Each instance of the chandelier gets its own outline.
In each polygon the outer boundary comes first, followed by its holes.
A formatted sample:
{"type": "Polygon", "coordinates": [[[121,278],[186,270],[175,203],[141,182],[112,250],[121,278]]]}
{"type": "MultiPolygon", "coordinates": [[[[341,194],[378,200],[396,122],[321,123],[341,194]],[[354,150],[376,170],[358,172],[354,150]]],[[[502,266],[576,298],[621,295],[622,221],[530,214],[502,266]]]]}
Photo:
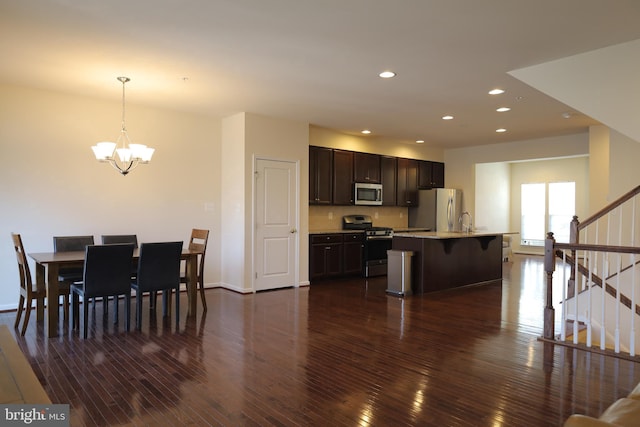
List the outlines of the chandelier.
{"type": "Polygon", "coordinates": [[[127,77],[120,77],[116,78],[122,83],[122,118],[120,134],[115,142],[98,142],[92,149],[97,160],[101,162],[108,162],[123,175],[126,175],[140,164],[145,164],[149,163],[155,150],[142,144],[132,144],[128,135],[125,124],[125,84],[131,80],[127,77]]]}

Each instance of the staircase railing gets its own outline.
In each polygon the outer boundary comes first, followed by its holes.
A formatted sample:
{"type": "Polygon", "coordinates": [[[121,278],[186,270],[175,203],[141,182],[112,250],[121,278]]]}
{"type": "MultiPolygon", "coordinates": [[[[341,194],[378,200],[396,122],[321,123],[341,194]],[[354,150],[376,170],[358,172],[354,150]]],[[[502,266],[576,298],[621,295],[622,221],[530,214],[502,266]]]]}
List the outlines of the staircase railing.
{"type": "Polygon", "coordinates": [[[627,353],[632,357],[636,354],[636,331],[640,330],[640,307],[635,303],[640,294],[640,285],[636,277],[640,278],[640,248],[636,243],[640,229],[636,215],[640,187],[639,185],[582,222],[575,215],[571,223],[570,243],[557,243],[552,233],[548,233],[545,243],[546,298],[544,316],[543,338],[560,342],[607,351],[613,350],[614,354],[627,353]],[[558,295],[554,296],[553,275],[558,266],[562,271],[560,304],[561,312],[559,326],[555,321],[554,298],[558,299],[558,295]],[[554,330],[560,326],[559,334],[554,330]],[[567,342],[567,334],[572,339],[567,342]],[[567,329],[568,323],[573,328],[567,329]]]}

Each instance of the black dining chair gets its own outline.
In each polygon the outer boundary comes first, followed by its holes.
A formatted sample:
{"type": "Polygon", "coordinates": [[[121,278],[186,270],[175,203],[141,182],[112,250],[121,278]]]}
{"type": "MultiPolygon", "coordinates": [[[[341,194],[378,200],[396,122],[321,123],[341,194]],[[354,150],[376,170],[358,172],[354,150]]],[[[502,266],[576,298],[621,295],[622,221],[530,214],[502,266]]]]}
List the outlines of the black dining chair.
{"type": "Polygon", "coordinates": [[[137,235],[102,235],[101,240],[103,244],[118,244],[127,243],[134,244],[134,248],[138,248],[137,235]]]}
{"type": "MultiPolygon", "coordinates": [[[[137,235],[133,234],[134,235],[102,235],[101,240],[103,244],[117,244],[128,243],[133,244],[136,249],[138,248],[138,244],[137,235]]],[[[137,262],[132,260],[132,266],[131,275],[132,279],[135,279],[137,272],[137,262]]]]}
{"type": "Polygon", "coordinates": [[[140,247],[137,278],[130,286],[135,290],[136,304],[136,327],[140,331],[142,323],[142,299],[145,292],[151,293],[150,307],[154,309],[156,304],[152,304],[155,293],[163,290],[163,314],[169,317],[171,313],[171,297],[172,291],[176,290],[176,326],[179,326],[179,310],[180,302],[179,298],[180,282],[180,260],[183,242],[160,242],[158,243],[142,243],[140,247]]]}
{"type": "MultiPolygon", "coordinates": [[[[64,319],[69,319],[69,304],[70,286],[75,282],[82,281],[83,267],[62,267],[59,271],[58,282],[59,280],[59,292],[64,298],[64,319]]],[[[53,236],[53,242],[54,252],[62,252],[85,251],[86,246],[95,244],[93,235],[82,235],[80,236],[53,236]]]]}
{"type": "Polygon", "coordinates": [[[73,312],[73,329],[79,328],[79,296],[83,297],[83,336],[86,340],[88,333],[88,300],[102,297],[105,301],[110,297],[114,297],[114,322],[118,323],[118,297],[123,294],[125,298],[125,330],[130,331],[131,276],[130,275],[134,244],[113,244],[111,245],[87,245],[86,250],[82,282],[71,285],[73,312]]]}

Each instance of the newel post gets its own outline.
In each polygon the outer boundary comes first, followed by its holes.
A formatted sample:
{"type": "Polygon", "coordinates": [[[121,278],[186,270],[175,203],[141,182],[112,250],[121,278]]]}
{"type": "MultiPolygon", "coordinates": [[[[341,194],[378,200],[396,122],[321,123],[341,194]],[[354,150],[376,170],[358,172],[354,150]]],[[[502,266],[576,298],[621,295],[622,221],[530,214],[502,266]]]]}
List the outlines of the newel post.
{"type": "Polygon", "coordinates": [[[552,232],[548,232],[545,241],[545,245],[544,266],[546,274],[546,303],[544,313],[543,338],[548,339],[554,339],[554,328],[555,314],[553,306],[553,294],[552,283],[553,273],[555,270],[555,255],[554,250],[555,240],[552,232]]]}

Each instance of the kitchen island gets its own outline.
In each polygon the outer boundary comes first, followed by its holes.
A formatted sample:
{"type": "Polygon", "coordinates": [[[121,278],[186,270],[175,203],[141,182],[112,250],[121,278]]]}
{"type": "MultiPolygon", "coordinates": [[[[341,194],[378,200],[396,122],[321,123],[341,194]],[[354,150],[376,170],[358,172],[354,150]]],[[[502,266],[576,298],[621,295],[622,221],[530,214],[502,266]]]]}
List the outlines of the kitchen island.
{"type": "Polygon", "coordinates": [[[392,250],[412,251],[412,281],[411,286],[413,294],[418,294],[449,289],[457,287],[485,283],[502,279],[502,246],[503,234],[512,234],[510,233],[474,232],[411,232],[393,234],[392,250]]]}

